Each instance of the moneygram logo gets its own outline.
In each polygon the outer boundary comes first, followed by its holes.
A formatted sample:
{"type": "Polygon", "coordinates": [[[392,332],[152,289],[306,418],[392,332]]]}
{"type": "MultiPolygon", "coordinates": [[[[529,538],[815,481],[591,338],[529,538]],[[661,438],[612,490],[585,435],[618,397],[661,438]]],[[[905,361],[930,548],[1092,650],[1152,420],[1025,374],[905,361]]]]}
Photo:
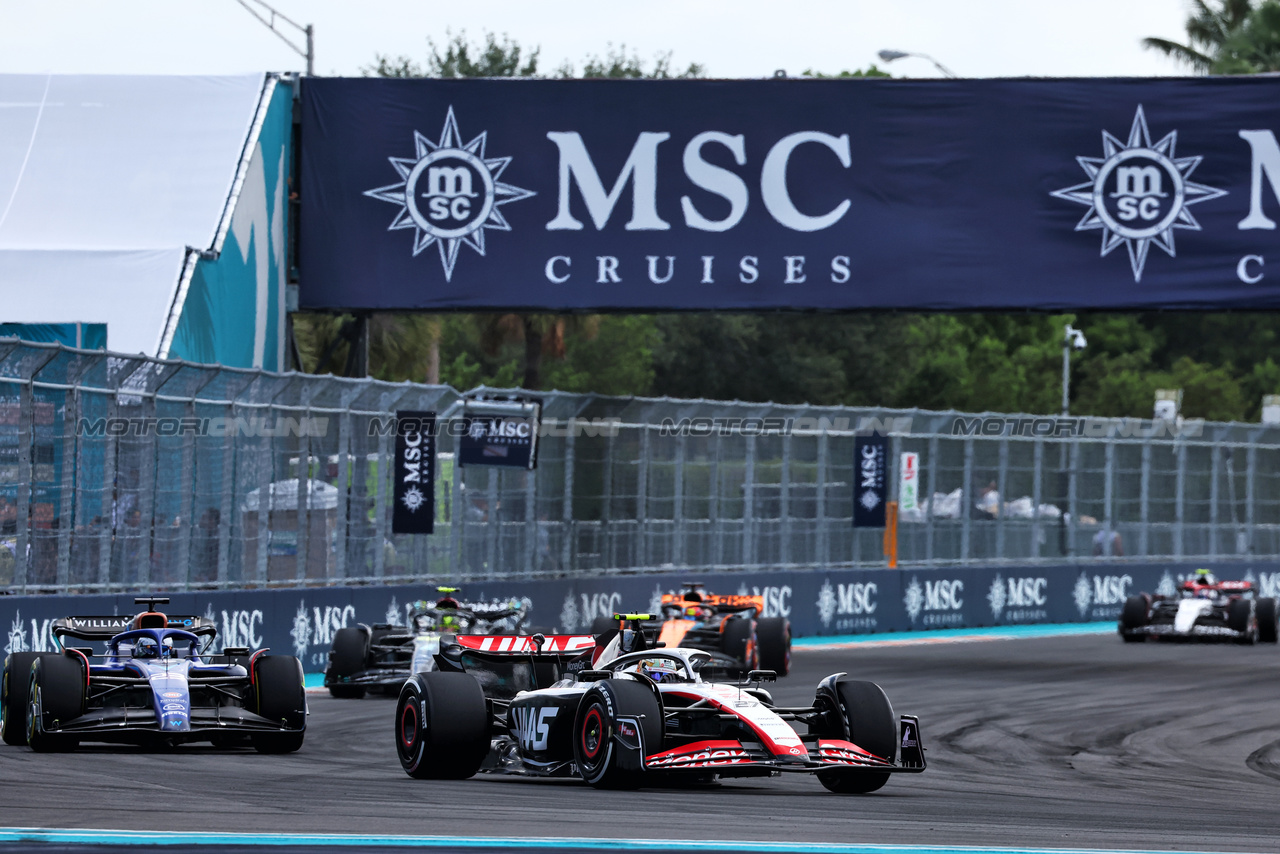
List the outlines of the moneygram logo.
{"type": "Polygon", "coordinates": [[[363,195],[400,206],[388,230],[413,230],[413,256],[434,245],[438,250],[446,280],[450,280],[462,245],[469,245],[482,256],[486,255],[485,230],[510,231],[510,226],[499,209],[501,205],[531,197],[536,193],[499,181],[500,177],[511,161],[510,157],[489,158],[485,154],[487,131],[463,144],[451,106],[438,142],[433,142],[415,130],[415,157],[388,157],[402,181],[366,191],[363,195]]]}
{"type": "Polygon", "coordinates": [[[1122,244],[1127,248],[1135,283],[1140,281],[1150,248],[1153,244],[1172,257],[1176,257],[1174,229],[1201,230],[1201,226],[1189,210],[1190,206],[1226,195],[1226,191],[1190,181],[1190,176],[1203,159],[1199,156],[1176,157],[1177,131],[1171,131],[1156,143],[1152,144],[1142,105],[1138,105],[1127,141],[1123,141],[1103,130],[1103,158],[1077,156],[1077,162],[1089,178],[1085,182],[1052,192],[1051,196],[1087,206],[1088,210],[1075,227],[1076,231],[1101,230],[1101,256],[1106,256],[1122,244]]]}

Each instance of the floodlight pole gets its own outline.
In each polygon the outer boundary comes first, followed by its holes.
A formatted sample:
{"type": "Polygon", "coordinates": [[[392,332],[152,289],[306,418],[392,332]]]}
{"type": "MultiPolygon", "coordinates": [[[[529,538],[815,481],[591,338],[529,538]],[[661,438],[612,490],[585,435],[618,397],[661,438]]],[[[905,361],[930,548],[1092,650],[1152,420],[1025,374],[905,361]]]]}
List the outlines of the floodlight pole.
{"type": "Polygon", "coordinates": [[[314,28],[312,24],[301,25],[279,12],[263,0],[237,0],[237,2],[288,45],[295,52],[306,59],[306,76],[314,76],[314,28]],[[305,35],[305,50],[297,45],[275,27],[277,18],[288,24],[305,35]],[[251,6],[251,2],[261,7],[271,14],[269,18],[265,17],[251,6]]]}

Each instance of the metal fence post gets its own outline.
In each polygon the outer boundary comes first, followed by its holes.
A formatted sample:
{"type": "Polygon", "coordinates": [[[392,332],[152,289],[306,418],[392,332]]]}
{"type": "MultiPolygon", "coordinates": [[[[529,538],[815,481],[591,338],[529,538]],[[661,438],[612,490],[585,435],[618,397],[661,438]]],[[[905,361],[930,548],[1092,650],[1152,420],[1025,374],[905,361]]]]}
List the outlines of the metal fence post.
{"type": "Polygon", "coordinates": [[[827,524],[826,501],[828,457],[828,430],[823,426],[818,436],[816,484],[816,563],[822,567],[829,563],[829,533],[827,524]]]}
{"type": "Polygon", "coordinates": [[[997,493],[1001,498],[996,510],[996,556],[999,560],[1005,557],[1006,543],[1005,507],[1007,506],[1007,479],[1010,438],[1000,438],[998,448],[998,469],[997,474],[998,484],[997,493]]]}
{"type": "Polygon", "coordinates": [[[1033,459],[1032,496],[1033,509],[1032,534],[1030,557],[1039,559],[1041,547],[1046,539],[1046,531],[1040,519],[1040,508],[1043,501],[1043,484],[1044,442],[1037,438],[1034,442],[1033,459]]]}
{"type": "MultiPolygon", "coordinates": [[[[195,489],[195,435],[190,432],[184,432],[182,439],[181,474],[181,494],[179,498],[179,508],[177,565],[183,587],[189,590],[191,582],[191,570],[190,551],[195,489]]],[[[195,412],[195,404],[193,399],[184,404],[184,416],[189,419],[194,418],[195,412]]]]}
{"type": "Polygon", "coordinates": [[[922,467],[922,474],[927,473],[922,479],[922,487],[928,490],[929,497],[927,506],[921,503],[926,509],[924,521],[925,529],[925,561],[931,565],[935,562],[934,522],[936,506],[932,496],[937,492],[937,469],[940,450],[939,438],[935,435],[929,439],[926,462],[922,467]]]}
{"type": "Polygon", "coordinates": [[[684,477],[686,461],[686,436],[683,431],[676,437],[675,464],[673,493],[673,512],[676,537],[673,547],[673,563],[677,566],[686,566],[686,531],[684,505],[684,477]]]}
{"type": "Polygon", "coordinates": [[[1184,553],[1185,490],[1186,480],[1186,445],[1182,442],[1178,442],[1175,452],[1177,465],[1176,476],[1175,501],[1175,515],[1173,553],[1175,558],[1181,558],[1184,553]]]}
{"type": "Polygon", "coordinates": [[[793,563],[791,550],[790,521],[790,496],[791,474],[792,432],[788,430],[782,435],[782,451],[779,494],[780,538],[780,561],[783,566],[789,566],[793,563]]]}
{"type": "Polygon", "coordinates": [[[971,437],[964,440],[963,449],[964,456],[963,467],[963,489],[961,497],[961,535],[960,560],[965,561],[971,559],[972,549],[972,518],[974,514],[974,475],[973,471],[974,441],[971,437]]]}
{"type": "MultiPolygon", "coordinates": [[[[352,469],[351,449],[352,417],[348,410],[338,415],[339,433],[337,455],[337,497],[334,563],[334,575],[339,579],[347,579],[347,536],[349,520],[349,499],[354,477],[352,469]]],[[[344,401],[348,406],[350,401],[344,401]]]]}
{"type": "Polygon", "coordinates": [[[616,551],[611,523],[612,517],[612,497],[615,442],[614,431],[609,431],[605,444],[605,453],[602,469],[602,485],[600,531],[603,542],[600,547],[602,556],[603,568],[608,570],[616,568],[616,551]]]}
{"type": "Polygon", "coordinates": [[[756,457],[756,435],[745,435],[745,459],[743,492],[742,563],[746,566],[754,566],[756,562],[754,544],[754,488],[756,457]]]}
{"type": "MultiPolygon", "coordinates": [[[[66,589],[70,586],[70,559],[72,535],[79,518],[76,512],[81,509],[75,500],[77,427],[79,410],[80,388],[71,388],[65,392],[64,399],[61,478],[59,503],[60,503],[56,581],[59,588],[66,589]]],[[[68,376],[68,382],[74,382],[74,378],[68,376]]]]}
{"type": "Polygon", "coordinates": [[[1115,456],[1115,442],[1114,438],[1105,439],[1104,452],[1105,456],[1103,514],[1105,522],[1115,529],[1116,519],[1114,504],[1115,456]]]}
{"type": "MultiPolygon", "coordinates": [[[[222,589],[229,585],[231,531],[235,522],[233,515],[236,478],[236,466],[238,450],[233,431],[228,429],[224,434],[222,461],[222,490],[220,506],[220,523],[218,527],[218,541],[217,586],[222,589]]],[[[258,530],[258,554],[265,557],[264,526],[260,520],[258,530]]],[[[241,577],[248,576],[248,567],[244,565],[244,555],[242,546],[241,555],[241,577]]],[[[226,407],[227,417],[234,418],[235,404],[230,403],[226,407]]],[[[240,528],[243,540],[243,520],[240,520],[240,528]]],[[[260,509],[262,504],[262,493],[260,493],[260,509]]]]}
{"type": "Polygon", "coordinates": [[[524,518],[525,528],[525,552],[522,571],[525,576],[531,576],[535,569],[535,561],[538,555],[539,520],[536,511],[536,470],[529,470],[522,473],[525,480],[525,514],[524,518]]]}
{"type": "Polygon", "coordinates": [[[1079,522],[1078,495],[1078,480],[1077,473],[1079,469],[1081,452],[1079,441],[1071,441],[1069,451],[1068,495],[1069,517],[1067,526],[1068,540],[1068,557],[1076,557],[1076,534],[1079,522]]]}
{"type": "Polygon", "coordinates": [[[1149,529],[1150,511],[1151,444],[1144,441],[1141,452],[1140,499],[1140,514],[1139,547],[1138,554],[1142,556],[1150,555],[1149,529]]]}
{"type": "Polygon", "coordinates": [[[468,507],[464,506],[462,476],[463,472],[460,462],[461,437],[450,431],[453,435],[453,474],[451,490],[450,543],[451,565],[450,578],[463,578],[467,572],[463,552],[463,543],[467,522],[467,513],[468,507]]]}
{"type": "Polygon", "coordinates": [[[1257,447],[1251,444],[1247,451],[1246,476],[1245,480],[1246,490],[1246,554],[1253,554],[1255,546],[1256,490],[1257,447]]]}
{"type": "Polygon", "coordinates": [[[1210,496],[1209,519],[1211,533],[1209,539],[1209,557],[1216,559],[1220,556],[1219,538],[1218,533],[1220,492],[1219,481],[1221,474],[1221,447],[1214,445],[1209,447],[1211,468],[1210,479],[1210,496]]]}
{"type": "Polygon", "coordinates": [[[640,567],[647,567],[651,565],[647,521],[648,479],[649,461],[651,453],[651,442],[650,431],[646,425],[640,425],[639,459],[637,463],[637,487],[636,510],[637,529],[636,564],[640,567]]]}
{"type": "Polygon", "coordinates": [[[496,467],[486,467],[488,471],[487,498],[488,508],[488,519],[486,523],[485,540],[485,571],[490,576],[503,574],[498,566],[499,540],[501,532],[502,520],[499,511],[499,473],[496,467]]]}
{"type": "Polygon", "coordinates": [[[21,592],[25,593],[28,584],[31,580],[30,565],[30,535],[29,530],[32,475],[32,446],[34,434],[34,396],[32,383],[28,380],[20,386],[19,401],[18,453],[15,564],[13,584],[21,592]]]}

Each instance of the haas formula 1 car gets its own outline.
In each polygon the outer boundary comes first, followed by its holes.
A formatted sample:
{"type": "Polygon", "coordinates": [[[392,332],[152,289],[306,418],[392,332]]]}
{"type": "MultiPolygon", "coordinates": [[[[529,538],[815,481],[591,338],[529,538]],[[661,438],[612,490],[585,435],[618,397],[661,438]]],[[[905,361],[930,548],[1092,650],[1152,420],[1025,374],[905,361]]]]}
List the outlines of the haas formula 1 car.
{"type": "Polygon", "coordinates": [[[433,603],[421,600],[411,606],[406,627],[387,623],[339,629],[335,634],[324,676],[324,684],[334,698],[361,698],[369,690],[378,690],[395,694],[412,673],[432,670],[442,635],[487,634],[502,631],[514,634],[521,634],[528,610],[526,602],[515,600],[503,603],[483,603],[462,601],[455,597],[459,588],[439,587],[440,598],[433,603]]]}
{"type": "MultiPolygon", "coordinates": [[[[664,594],[661,600],[661,622],[657,639],[669,647],[681,647],[706,651],[711,657],[710,672],[738,675],[757,669],[770,670],[783,677],[790,672],[791,632],[789,621],[781,617],[764,617],[764,596],[711,594],[704,591],[702,583],[686,582],[681,592],[664,594]]],[[[612,622],[605,618],[592,623],[593,633],[599,633],[613,627],[612,622]]]]}
{"type": "Polygon", "coordinates": [[[1244,644],[1278,642],[1277,599],[1258,597],[1249,581],[1218,581],[1209,570],[1199,569],[1193,577],[1183,582],[1176,597],[1142,594],[1128,597],[1122,608],[1118,629],[1125,642],[1141,642],[1149,638],[1195,640],[1229,640],[1244,644]]]}
{"type": "Polygon", "coordinates": [[[481,771],[555,777],[578,777],[599,788],[659,785],[672,778],[763,777],[785,772],[813,772],[827,789],[840,793],[865,793],[880,789],[894,772],[921,772],[926,768],[917,717],[895,715],[884,692],[874,683],[848,679],[840,672],[820,681],[811,704],[792,708],[776,705],[761,683],[775,678],[772,672],[755,671],[739,684],[704,681],[701,674],[712,658],[703,650],[663,647],[630,626],[653,618],[646,614],[616,615],[622,626],[598,636],[464,636],[443,642],[435,671],[415,674],[401,689],[395,720],[396,749],[405,772],[416,778],[468,778],[481,771]]]}
{"type": "Polygon", "coordinates": [[[204,656],[201,651],[212,643],[217,627],[202,617],[168,616],[153,609],[169,600],[155,597],[134,600],[150,609],[134,617],[71,617],[54,621],[51,631],[63,651],[55,653],[12,653],[5,659],[0,694],[0,734],[7,745],[27,744],[38,752],[75,750],[83,740],[161,746],[197,741],[226,745],[249,741],[261,753],[295,752],[303,743],[307,713],[301,664],[297,658],[228,647],[220,655],[204,656]],[[69,646],[67,640],[105,643],[105,652],[97,653],[92,646],[69,646]]]}

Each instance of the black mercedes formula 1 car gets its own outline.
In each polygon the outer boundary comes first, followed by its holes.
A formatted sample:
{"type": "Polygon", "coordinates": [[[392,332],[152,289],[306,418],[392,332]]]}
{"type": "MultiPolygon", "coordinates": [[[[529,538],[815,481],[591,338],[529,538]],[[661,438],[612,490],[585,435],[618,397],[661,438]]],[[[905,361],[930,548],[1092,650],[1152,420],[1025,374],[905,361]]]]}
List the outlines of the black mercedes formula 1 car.
{"type": "Polygon", "coordinates": [[[335,633],[324,675],[324,684],[334,698],[358,699],[370,691],[396,693],[410,674],[433,669],[441,637],[465,634],[483,634],[503,630],[516,634],[522,633],[528,613],[527,601],[471,602],[457,598],[458,588],[439,587],[440,598],[433,602],[422,600],[412,604],[406,626],[386,623],[342,628],[335,633]]]}
{"type": "Polygon", "coordinates": [[[79,616],[53,621],[52,632],[62,651],[55,653],[12,653],[5,659],[0,694],[0,734],[7,745],[27,745],[39,752],[71,751],[85,741],[164,746],[206,740],[224,746],[250,742],[260,753],[296,752],[303,743],[307,717],[302,668],[298,658],[228,647],[219,655],[204,655],[218,631],[211,621],[197,616],[171,616],[154,610],[169,599],[153,597],[134,600],[150,609],[135,616],[79,616]],[[105,644],[105,650],[68,645],[67,640],[105,644]]]}
{"type": "Polygon", "coordinates": [[[597,636],[469,636],[443,641],[436,671],[414,674],[401,689],[395,720],[396,751],[403,768],[413,778],[462,779],[480,772],[580,778],[597,787],[658,785],[673,778],[767,777],[786,772],[813,773],[826,788],[836,793],[867,793],[881,788],[894,773],[926,770],[918,718],[895,713],[880,686],[833,673],[817,685],[812,703],[798,708],[777,705],[762,684],[776,677],[772,672],[756,671],[738,683],[705,681],[701,675],[712,657],[703,650],[664,647],[632,627],[650,615],[617,615],[620,627],[597,636]]]}
{"type": "Polygon", "coordinates": [[[1250,581],[1220,581],[1208,570],[1202,569],[1181,584],[1177,595],[1171,597],[1144,593],[1129,597],[1123,605],[1118,625],[1120,636],[1127,642],[1140,642],[1150,638],[1172,640],[1222,640],[1248,644],[1257,642],[1276,643],[1278,635],[1277,599],[1258,596],[1250,581]]]}

